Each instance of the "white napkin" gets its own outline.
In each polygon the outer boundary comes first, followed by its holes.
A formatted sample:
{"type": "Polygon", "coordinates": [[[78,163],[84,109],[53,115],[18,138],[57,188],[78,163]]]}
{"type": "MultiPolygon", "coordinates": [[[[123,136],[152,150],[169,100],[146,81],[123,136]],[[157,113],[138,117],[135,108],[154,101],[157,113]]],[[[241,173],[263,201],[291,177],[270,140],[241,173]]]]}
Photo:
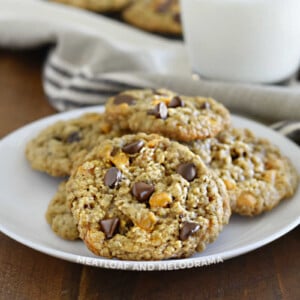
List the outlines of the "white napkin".
{"type": "Polygon", "coordinates": [[[107,97],[125,89],[152,87],[150,88],[164,87],[172,89],[180,93],[190,95],[200,95],[213,97],[222,102],[232,111],[257,119],[266,123],[286,121],[274,126],[285,134],[299,141],[300,124],[295,122],[291,127],[290,121],[300,120],[300,89],[288,87],[260,86],[217,82],[192,79],[185,49],[182,41],[172,41],[141,32],[100,16],[72,8],[67,8],[61,5],[34,0],[0,0],[0,46],[14,48],[27,48],[49,43],[54,45],[46,61],[43,74],[44,90],[51,104],[59,110],[66,110],[71,108],[105,103],[107,97]]]}

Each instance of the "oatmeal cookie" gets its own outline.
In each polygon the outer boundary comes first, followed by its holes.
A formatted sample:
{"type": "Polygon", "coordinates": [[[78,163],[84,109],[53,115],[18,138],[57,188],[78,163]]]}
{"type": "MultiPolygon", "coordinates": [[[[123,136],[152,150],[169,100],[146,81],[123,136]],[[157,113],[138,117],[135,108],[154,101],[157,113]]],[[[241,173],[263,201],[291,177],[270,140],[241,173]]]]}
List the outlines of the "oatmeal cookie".
{"type": "Polygon", "coordinates": [[[213,137],[230,124],[230,115],[227,109],[220,103],[210,98],[196,97],[190,97],[179,95],[169,90],[163,89],[154,90],[148,89],[143,90],[135,90],[125,91],[109,99],[106,106],[106,111],[107,117],[111,122],[116,122],[123,128],[128,128],[134,132],[157,133],[172,139],[179,141],[191,141],[197,139],[204,139],[209,137],[213,137]]]}
{"type": "Polygon", "coordinates": [[[79,234],[78,232],[76,223],[71,212],[71,209],[67,202],[66,189],[66,182],[62,182],[59,187],[57,192],[49,204],[45,216],[47,221],[51,227],[54,233],[55,233],[60,237],[69,240],[74,240],[79,238],[79,234]]]}
{"type": "Polygon", "coordinates": [[[265,139],[256,137],[250,130],[232,128],[221,133],[215,138],[208,139],[203,141],[195,141],[188,144],[189,148],[195,153],[199,155],[205,162],[209,166],[222,178],[227,188],[230,198],[232,211],[239,214],[244,215],[253,216],[272,209],[283,199],[291,196],[295,193],[298,183],[298,175],[288,158],[284,157],[278,148],[265,139]]]}
{"type": "Polygon", "coordinates": [[[180,9],[179,0],[138,0],[124,11],[122,15],[124,20],[132,25],[137,27],[151,32],[155,32],[163,34],[170,34],[179,35],[182,33],[182,29],[180,15],[180,9]]]}
{"type": "Polygon", "coordinates": [[[86,161],[73,173],[67,184],[68,198],[72,206],[72,213],[78,225],[80,236],[91,251],[97,255],[128,260],[155,260],[190,256],[196,251],[202,251],[208,243],[212,242],[218,235],[224,225],[228,222],[231,212],[226,188],[222,180],[216,177],[214,173],[205,166],[200,157],[192,153],[187,147],[155,134],[149,135],[142,133],[135,135],[129,135],[102,142],[97,148],[97,159],[86,161]]]}
{"type": "Polygon", "coordinates": [[[126,7],[133,0],[52,0],[50,1],[62,3],[82,8],[98,12],[102,12],[102,13],[115,11],[119,11],[126,7]]]}
{"type": "Polygon", "coordinates": [[[102,140],[109,137],[118,136],[121,134],[116,127],[109,124],[104,118],[104,114],[88,113],[78,118],[65,121],[60,121],[46,128],[36,137],[27,144],[26,151],[25,150],[26,156],[32,168],[41,171],[45,172],[53,176],[66,176],[70,174],[74,161],[85,154],[90,149],[102,140]]]}

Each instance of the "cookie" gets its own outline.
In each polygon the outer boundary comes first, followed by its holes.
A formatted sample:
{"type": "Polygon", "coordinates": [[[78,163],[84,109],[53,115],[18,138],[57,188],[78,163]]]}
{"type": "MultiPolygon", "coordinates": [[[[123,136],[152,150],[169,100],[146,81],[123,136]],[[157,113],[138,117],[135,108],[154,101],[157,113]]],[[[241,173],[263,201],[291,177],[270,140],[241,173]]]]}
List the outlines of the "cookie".
{"type": "Polygon", "coordinates": [[[161,136],[140,133],[136,135],[129,135],[102,142],[94,153],[98,153],[97,159],[84,162],[72,175],[67,184],[68,200],[72,205],[73,216],[78,224],[80,235],[89,249],[97,255],[128,260],[155,260],[190,256],[196,251],[202,251],[207,244],[215,240],[224,225],[228,222],[231,212],[226,188],[222,180],[206,167],[199,156],[195,155],[186,147],[161,136]]]}
{"type": "Polygon", "coordinates": [[[178,0],[140,0],[135,2],[124,11],[122,15],[124,20],[134,26],[148,31],[153,32],[164,34],[169,34],[178,35],[182,34],[182,29],[180,15],[180,8],[178,0]]]}
{"type": "Polygon", "coordinates": [[[213,137],[230,124],[230,115],[227,109],[220,103],[210,98],[196,97],[190,97],[179,95],[169,90],[163,89],[154,90],[146,89],[144,90],[137,90],[125,91],[116,96],[110,98],[107,103],[106,108],[107,117],[111,122],[115,122],[124,128],[128,128],[134,132],[156,133],[178,141],[190,141],[198,139],[204,139],[209,137],[213,137]]]}
{"type": "Polygon", "coordinates": [[[203,141],[195,141],[188,144],[191,150],[202,158],[208,166],[212,168],[223,180],[228,190],[232,211],[239,214],[250,216],[257,215],[269,210],[278,205],[281,200],[290,197],[295,193],[298,183],[298,176],[297,172],[288,159],[281,154],[278,148],[265,139],[256,137],[250,130],[232,128],[221,133],[215,138],[208,139],[203,141]]]}
{"type": "Polygon", "coordinates": [[[98,12],[106,12],[119,11],[121,10],[129,4],[132,0],[52,0],[50,1],[62,3],[82,8],[98,12]]]}
{"type": "Polygon", "coordinates": [[[49,204],[45,216],[48,223],[51,227],[54,233],[60,237],[64,239],[70,240],[74,240],[79,238],[79,234],[78,232],[76,223],[71,212],[71,209],[67,202],[66,189],[66,182],[62,182],[59,187],[57,192],[49,204]]]}
{"type": "Polygon", "coordinates": [[[60,121],[46,128],[36,137],[27,144],[26,151],[26,157],[33,169],[45,172],[53,176],[66,176],[70,174],[74,161],[85,154],[90,149],[101,140],[114,136],[118,136],[120,134],[117,128],[110,125],[104,118],[103,114],[89,113],[77,118],[65,121],[60,121]]]}

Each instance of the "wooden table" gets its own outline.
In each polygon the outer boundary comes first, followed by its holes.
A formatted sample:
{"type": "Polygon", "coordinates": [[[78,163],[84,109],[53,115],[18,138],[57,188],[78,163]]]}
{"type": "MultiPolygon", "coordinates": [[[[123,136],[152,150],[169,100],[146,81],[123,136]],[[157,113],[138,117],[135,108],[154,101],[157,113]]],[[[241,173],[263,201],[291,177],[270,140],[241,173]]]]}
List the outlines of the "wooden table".
{"type": "MultiPolygon", "coordinates": [[[[219,264],[199,268],[175,271],[147,272],[109,270],[85,266],[60,260],[38,252],[20,244],[0,233],[0,299],[126,299],[300,299],[300,226],[291,232],[270,244],[250,253],[229,260],[219,264]]],[[[36,119],[55,113],[54,109],[49,105],[43,93],[41,82],[41,69],[47,50],[44,48],[35,50],[18,52],[0,50],[0,137],[36,119]]]]}

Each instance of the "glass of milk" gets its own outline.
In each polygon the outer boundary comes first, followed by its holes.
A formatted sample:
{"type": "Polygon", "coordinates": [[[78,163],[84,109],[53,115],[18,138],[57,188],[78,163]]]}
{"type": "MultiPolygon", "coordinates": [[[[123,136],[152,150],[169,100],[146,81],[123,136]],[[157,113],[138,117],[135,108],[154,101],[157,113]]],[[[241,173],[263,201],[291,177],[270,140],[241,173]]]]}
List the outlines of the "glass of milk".
{"type": "Polygon", "coordinates": [[[201,76],[212,79],[239,81],[258,83],[276,83],[287,79],[298,69],[300,62],[300,0],[181,0],[182,17],[184,37],[193,71],[201,76]]]}

